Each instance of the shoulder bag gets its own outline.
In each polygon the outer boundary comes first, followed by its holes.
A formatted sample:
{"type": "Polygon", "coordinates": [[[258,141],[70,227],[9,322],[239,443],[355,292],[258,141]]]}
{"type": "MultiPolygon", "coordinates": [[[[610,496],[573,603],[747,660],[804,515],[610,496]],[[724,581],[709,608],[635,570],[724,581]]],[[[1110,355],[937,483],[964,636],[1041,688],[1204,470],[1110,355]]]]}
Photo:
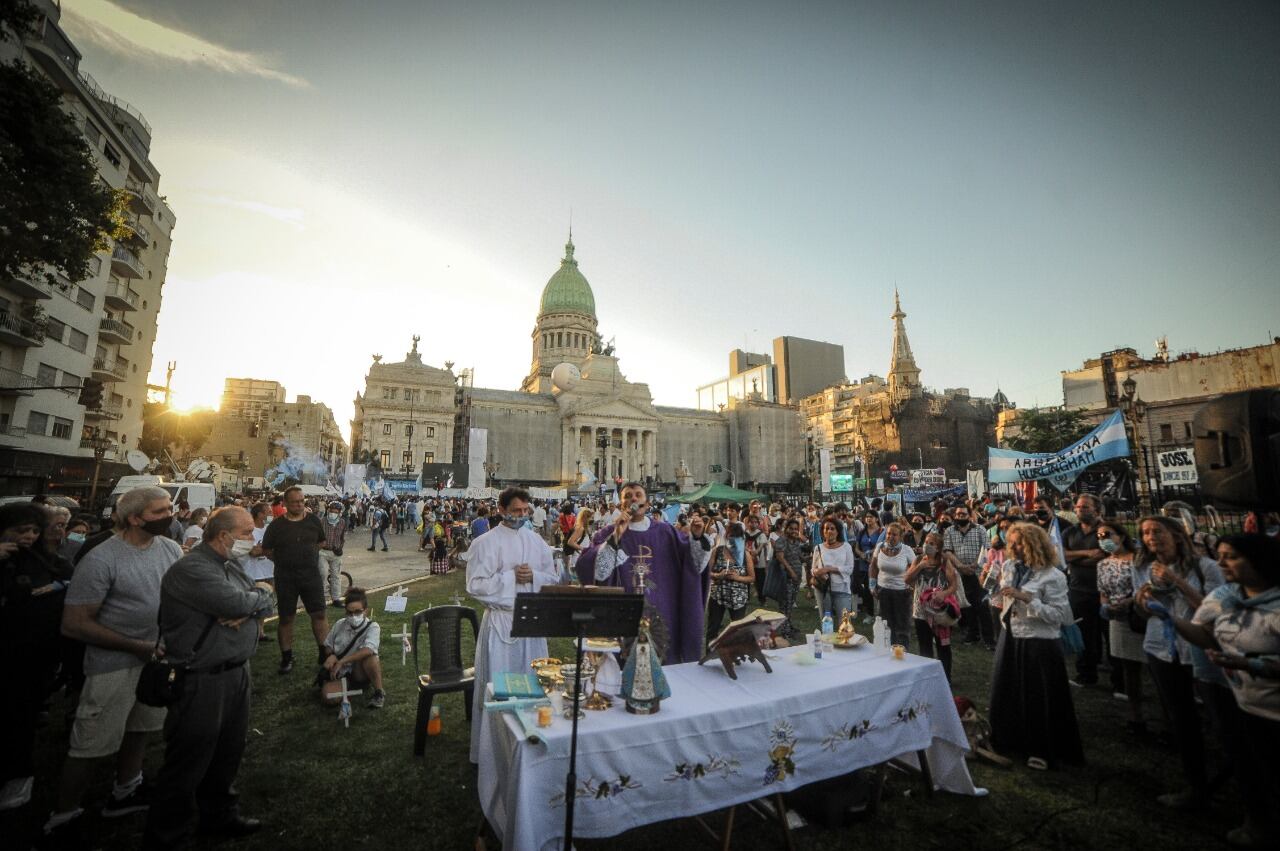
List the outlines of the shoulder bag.
{"type": "MultiPolygon", "coordinates": [[[[152,658],[144,663],[135,690],[136,699],[145,705],[160,708],[167,707],[177,702],[182,696],[188,670],[186,666],[173,663],[167,658],[159,657],[153,652],[152,658]]],[[[192,649],[193,657],[199,651],[217,620],[216,616],[210,616],[209,620],[192,649]]],[[[156,650],[159,649],[161,637],[157,637],[156,650]]],[[[159,625],[159,613],[157,619],[159,625]]]]}

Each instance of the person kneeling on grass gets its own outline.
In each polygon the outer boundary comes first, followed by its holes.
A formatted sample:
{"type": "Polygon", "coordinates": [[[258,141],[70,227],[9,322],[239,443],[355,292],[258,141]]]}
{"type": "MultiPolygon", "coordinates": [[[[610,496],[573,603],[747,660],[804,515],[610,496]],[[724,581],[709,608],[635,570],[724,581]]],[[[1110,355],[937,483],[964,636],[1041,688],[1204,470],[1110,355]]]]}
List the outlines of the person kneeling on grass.
{"type": "Polygon", "coordinates": [[[346,617],[338,621],[331,629],[324,642],[324,673],[330,681],[346,677],[349,684],[362,688],[371,684],[374,690],[367,708],[382,708],[385,702],[379,653],[380,626],[368,616],[367,596],[363,588],[351,587],[345,597],[346,617]]]}

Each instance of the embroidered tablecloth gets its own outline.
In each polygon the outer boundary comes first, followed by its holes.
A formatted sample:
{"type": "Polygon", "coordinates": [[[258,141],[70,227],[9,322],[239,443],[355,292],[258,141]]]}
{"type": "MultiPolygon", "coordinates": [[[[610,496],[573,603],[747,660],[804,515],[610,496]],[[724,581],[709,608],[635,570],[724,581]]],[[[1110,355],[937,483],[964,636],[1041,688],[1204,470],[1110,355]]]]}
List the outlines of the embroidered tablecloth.
{"type": "MultiPolygon", "coordinates": [[[[645,824],[713,811],[903,756],[926,750],[936,788],[963,794],[977,794],[964,760],[967,741],[939,661],[911,655],[898,662],[867,647],[829,652],[813,666],[797,663],[802,647],[769,652],[771,675],[755,662],[737,666],[738,680],[730,680],[718,661],[664,667],[673,693],[655,716],[627,714],[619,698],[608,712],[587,712],[579,727],[574,835],[581,837],[608,837],[645,824]]],[[[486,713],[481,726],[479,796],[486,818],[509,851],[550,849],[562,845],[570,721],[557,717],[538,745],[525,740],[521,723],[509,713],[486,713]]]]}

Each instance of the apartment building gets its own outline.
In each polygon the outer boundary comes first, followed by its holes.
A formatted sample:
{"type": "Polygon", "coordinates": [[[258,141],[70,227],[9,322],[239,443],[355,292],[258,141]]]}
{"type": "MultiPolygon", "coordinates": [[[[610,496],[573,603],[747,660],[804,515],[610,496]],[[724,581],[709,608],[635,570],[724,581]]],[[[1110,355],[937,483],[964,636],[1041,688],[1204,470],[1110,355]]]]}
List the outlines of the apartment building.
{"type": "Polygon", "coordinates": [[[284,403],[286,396],[286,388],[277,381],[249,378],[225,378],[224,389],[219,409],[221,414],[234,419],[255,422],[265,425],[270,418],[274,406],[284,403]]]}
{"type": "Polygon", "coordinates": [[[60,6],[51,0],[35,0],[42,15],[32,36],[0,43],[0,62],[19,58],[63,91],[65,109],[81,129],[97,162],[99,179],[128,196],[127,235],[94,258],[87,279],[50,284],[40,275],[0,280],[0,493],[29,493],[52,488],[76,497],[88,495],[95,443],[104,448],[104,479],[128,470],[119,461],[141,438],[143,410],[175,216],[158,189],[160,174],[148,156],[152,129],[138,109],[106,91],[80,66],[81,55],[59,26],[60,6]],[[87,412],[78,402],[80,385],[90,376],[105,383],[101,409],[87,412]]]}

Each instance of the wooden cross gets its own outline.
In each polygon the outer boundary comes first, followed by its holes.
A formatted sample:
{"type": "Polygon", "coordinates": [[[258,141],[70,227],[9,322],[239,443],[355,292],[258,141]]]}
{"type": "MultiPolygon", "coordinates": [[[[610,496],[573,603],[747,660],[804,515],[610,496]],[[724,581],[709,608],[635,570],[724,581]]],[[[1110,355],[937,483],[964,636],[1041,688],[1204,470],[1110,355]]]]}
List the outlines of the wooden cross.
{"type": "Polygon", "coordinates": [[[350,696],[362,694],[363,690],[351,691],[348,688],[347,678],[342,676],[341,681],[341,690],[332,694],[341,698],[339,718],[343,723],[345,728],[349,728],[349,721],[352,714],[352,706],[349,700],[350,696]]]}
{"type": "Polygon", "coordinates": [[[402,628],[399,633],[395,633],[390,636],[401,640],[402,654],[402,666],[406,664],[407,656],[412,650],[411,636],[409,632],[406,624],[402,624],[402,628]]]}

